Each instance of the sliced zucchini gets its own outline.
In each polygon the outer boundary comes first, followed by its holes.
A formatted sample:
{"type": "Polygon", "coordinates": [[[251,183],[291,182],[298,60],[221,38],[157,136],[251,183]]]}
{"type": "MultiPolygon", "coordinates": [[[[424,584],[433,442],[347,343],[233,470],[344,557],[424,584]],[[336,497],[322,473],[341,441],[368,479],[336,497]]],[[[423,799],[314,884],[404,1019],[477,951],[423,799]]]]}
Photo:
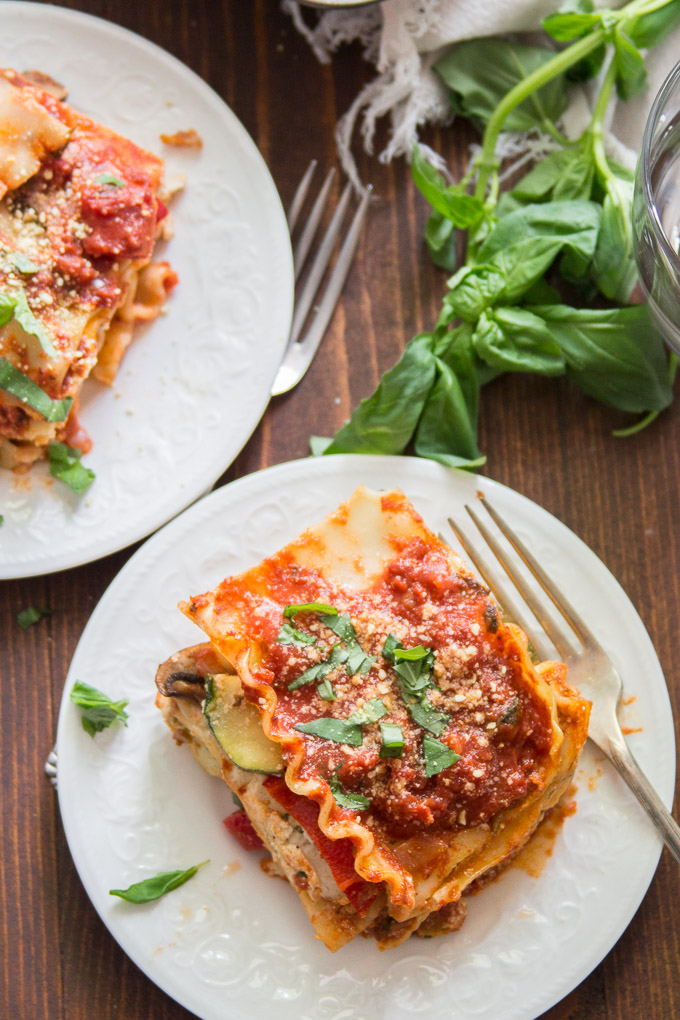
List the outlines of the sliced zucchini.
{"type": "Polygon", "coordinates": [[[217,674],[205,678],[206,697],[203,710],[212,733],[229,759],[238,767],[244,770],[272,774],[282,774],[284,766],[281,756],[280,746],[265,735],[257,708],[245,699],[238,675],[217,674]]]}

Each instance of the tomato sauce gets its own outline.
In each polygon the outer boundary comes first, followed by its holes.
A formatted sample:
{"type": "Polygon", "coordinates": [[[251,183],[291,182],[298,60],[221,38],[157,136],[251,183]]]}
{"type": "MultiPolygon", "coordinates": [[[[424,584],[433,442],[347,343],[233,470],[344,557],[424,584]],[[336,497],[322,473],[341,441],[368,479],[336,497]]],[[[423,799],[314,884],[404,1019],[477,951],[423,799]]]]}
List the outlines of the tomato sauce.
{"type": "Polygon", "coordinates": [[[402,758],[380,758],[380,723],[362,725],[362,744],[356,747],[303,733],[305,751],[300,778],[337,779],[343,791],[368,797],[371,805],[361,813],[365,825],[379,827],[395,838],[404,838],[423,830],[454,830],[481,825],[526,796],[537,784],[553,738],[550,711],[534,689],[535,680],[528,674],[514,633],[500,621],[486,589],[470,576],[456,573],[441,546],[419,537],[404,543],[373,586],[358,592],[334,586],[282,554],[262,564],[268,599],[258,598],[248,622],[249,633],[258,640],[264,654],[254,678],[275,688],[278,702],[273,719],[273,735],[289,734],[297,724],[325,717],[344,720],[371,699],[380,698],[388,712],[380,721],[400,725],[405,740],[402,758]],[[382,655],[385,639],[392,632],[406,649],[421,645],[435,652],[434,667],[425,697],[431,707],[449,718],[436,738],[461,756],[455,763],[428,777],[423,749],[424,729],[411,717],[394,664],[382,655]],[[309,668],[326,659],[339,638],[311,611],[283,620],[284,605],[323,602],[349,615],[363,653],[376,658],[365,675],[349,676],[342,664],[327,675],[336,700],[324,700],[315,681],[290,691],[287,687],[309,668]],[[282,644],[276,638],[284,621],[317,638],[315,645],[282,644]]]}

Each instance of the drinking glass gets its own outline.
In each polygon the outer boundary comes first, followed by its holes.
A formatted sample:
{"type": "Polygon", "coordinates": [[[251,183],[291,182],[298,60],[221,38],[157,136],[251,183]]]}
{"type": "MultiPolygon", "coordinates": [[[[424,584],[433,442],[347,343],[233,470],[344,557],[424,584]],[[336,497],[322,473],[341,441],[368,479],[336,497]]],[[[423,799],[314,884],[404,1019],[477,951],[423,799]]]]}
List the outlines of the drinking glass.
{"type": "Polygon", "coordinates": [[[673,349],[680,354],[680,62],[666,79],[655,100],[645,127],[640,158],[637,166],[633,206],[633,227],[636,246],[635,253],[642,284],[648,298],[650,309],[662,334],[673,349]]]}

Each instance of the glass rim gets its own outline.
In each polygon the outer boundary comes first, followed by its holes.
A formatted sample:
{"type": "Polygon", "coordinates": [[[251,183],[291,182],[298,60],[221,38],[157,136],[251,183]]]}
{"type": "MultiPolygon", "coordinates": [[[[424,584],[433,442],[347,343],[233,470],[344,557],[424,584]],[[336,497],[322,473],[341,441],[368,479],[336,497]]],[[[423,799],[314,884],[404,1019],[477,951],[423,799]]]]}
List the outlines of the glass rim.
{"type": "Polygon", "coordinates": [[[652,106],[644,129],[641,152],[641,176],[644,199],[655,238],[660,245],[668,259],[680,269],[680,255],[675,251],[661,222],[652,189],[651,176],[651,158],[654,133],[660,119],[662,109],[671,94],[680,84],[680,62],[678,62],[668,75],[661,86],[652,106]]]}

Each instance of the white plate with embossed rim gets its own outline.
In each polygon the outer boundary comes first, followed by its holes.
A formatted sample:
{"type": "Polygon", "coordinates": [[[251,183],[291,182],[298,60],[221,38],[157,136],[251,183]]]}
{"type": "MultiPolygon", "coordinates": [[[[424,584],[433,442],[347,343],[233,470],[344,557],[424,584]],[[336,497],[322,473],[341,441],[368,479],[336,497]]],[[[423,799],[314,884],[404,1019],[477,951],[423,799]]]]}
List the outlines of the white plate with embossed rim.
{"type": "Polygon", "coordinates": [[[149,534],[207,491],[240,451],[264,412],[289,331],[293,298],[293,274],[289,235],[277,191],[256,146],[230,109],[198,76],[165,51],[129,31],[85,14],[40,3],[0,2],[0,66],[42,70],[67,86],[72,106],[165,158],[168,174],[185,173],[186,189],[171,202],[176,236],[157,251],[175,267],[181,281],[167,302],[167,313],[137,333],[111,389],[89,380],[84,390],[79,417],[95,444],[84,462],[96,472],[95,484],[80,498],[50,477],[45,463],[21,477],[0,469],[0,578],[30,576],[75,566],[104,556],[149,534]],[[160,135],[195,128],[204,140],[200,151],[162,145],[160,135]]]}
{"type": "Polygon", "coordinates": [[[233,807],[227,786],[203,773],[186,749],[176,747],[154,704],[156,664],[203,635],[175,608],[178,600],[211,588],[225,576],[254,564],[329,512],[362,483],[381,490],[400,486],[435,532],[482,489],[527,541],[554,579],[577,604],[622,673],[627,696],[634,699],[625,722],[641,730],[629,737],[633,752],[668,805],[672,802],[675,762],[673,726],[667,690],[655,652],[635,609],[608,570],[572,532],[534,503],[495,482],[414,458],[336,456],[285,463],[237,480],[200,501],[156,534],[131,558],[100,601],[77,648],[67,680],[58,726],[59,798],[66,834],[78,871],[93,904],[119,944],[157,985],[204,1020],[267,1020],[275,1008],[278,1020],[403,1020],[424,1015],[433,1020],[529,1020],[541,1014],[583,980],[619,938],[633,916],[655,871],[661,848],[655,831],[622,781],[589,744],[578,770],[577,812],[565,821],[539,879],[515,868],[470,901],[467,921],[458,933],[426,941],[415,939],[383,954],[362,938],[333,955],[316,939],[293,889],[262,874],[255,854],[242,851],[220,824],[233,807]],[[95,685],[114,698],[129,698],[129,722],[89,738],[67,696],[76,678],[95,685]],[[107,894],[159,871],[186,867],[211,858],[188,884],[152,904],[136,908],[107,894]]]}

